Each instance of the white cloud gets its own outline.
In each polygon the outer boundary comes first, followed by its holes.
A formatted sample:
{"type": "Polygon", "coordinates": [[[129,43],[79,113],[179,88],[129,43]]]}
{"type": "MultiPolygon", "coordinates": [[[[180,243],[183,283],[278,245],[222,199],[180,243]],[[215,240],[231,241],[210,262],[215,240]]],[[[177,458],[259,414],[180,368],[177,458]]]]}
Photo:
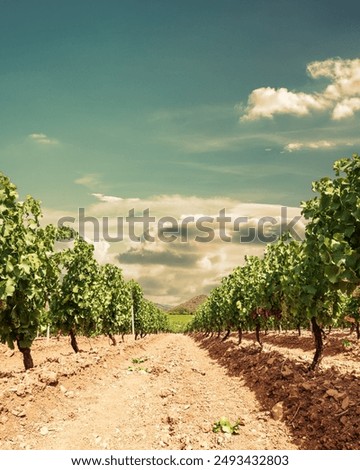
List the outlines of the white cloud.
{"type": "Polygon", "coordinates": [[[298,151],[304,149],[326,149],[334,147],[338,145],[335,142],[323,140],[322,141],[298,142],[292,142],[286,145],[284,149],[285,150],[289,152],[298,151]]]}
{"type": "MultiPolygon", "coordinates": [[[[90,189],[98,188],[101,184],[101,179],[100,175],[95,173],[90,173],[92,174],[86,174],[81,177],[80,177],[73,181],[77,184],[84,186],[90,189]]],[[[93,194],[99,196],[103,196],[103,195],[96,193],[93,194]]]]}
{"type": "Polygon", "coordinates": [[[182,149],[186,152],[193,153],[204,153],[215,152],[235,148],[244,140],[246,140],[250,137],[236,136],[220,136],[198,135],[188,135],[190,134],[173,137],[166,136],[162,138],[161,141],[172,144],[182,149]]]}
{"type": "Polygon", "coordinates": [[[271,118],[276,114],[290,114],[299,116],[303,116],[309,114],[311,110],[317,110],[322,109],[324,105],[320,97],[304,93],[298,93],[290,91],[286,88],[277,89],[269,87],[264,87],[253,90],[248,100],[248,105],[241,119],[242,121],[251,120],[255,120],[261,118],[271,118]]]}
{"type": "MultiPolygon", "coordinates": [[[[92,195],[99,199],[101,202],[105,202],[105,203],[109,202],[111,203],[118,202],[123,200],[123,198],[121,198],[113,196],[106,196],[100,193],[92,193],[92,195]]],[[[74,181],[76,182],[80,181],[78,180],[74,181]]],[[[82,183],[77,183],[80,184],[84,184],[82,183]]],[[[83,177],[82,181],[84,179],[83,177]]],[[[87,181],[86,178],[85,181],[87,181]]],[[[90,179],[91,181],[91,178],[90,179]]]]}
{"type": "Polygon", "coordinates": [[[332,113],[332,117],[334,120],[338,120],[349,117],[353,116],[356,111],[360,110],[360,98],[348,98],[346,99],[345,99],[339,103],[337,103],[332,113]]]}
{"type": "Polygon", "coordinates": [[[59,143],[58,140],[51,138],[49,138],[46,134],[42,133],[33,133],[28,135],[28,137],[35,142],[39,144],[48,145],[54,145],[59,143]]]}
{"type": "Polygon", "coordinates": [[[309,64],[308,63],[307,70],[311,77],[316,79],[317,78],[324,77],[328,78],[333,82],[324,90],[323,96],[331,100],[337,100],[346,97],[350,97],[360,95],[360,59],[348,59],[334,58],[323,61],[316,61],[309,64]]]}
{"type": "Polygon", "coordinates": [[[204,257],[200,259],[197,263],[198,267],[202,269],[207,271],[211,270],[212,266],[212,263],[209,257],[210,256],[204,256],[204,257]]]}
{"type": "Polygon", "coordinates": [[[109,255],[110,243],[104,240],[101,240],[92,244],[94,244],[94,256],[98,263],[103,264],[109,262],[109,255]]]}
{"type": "MultiPolygon", "coordinates": [[[[277,233],[295,217],[300,215],[300,208],[286,208],[286,212],[277,205],[255,204],[245,204],[235,199],[222,197],[209,199],[192,196],[170,195],[159,195],[148,198],[123,198],[116,195],[106,195],[94,192],[96,203],[85,208],[84,217],[91,217],[83,225],[83,234],[88,241],[99,240],[94,242],[96,259],[101,263],[111,262],[121,267],[126,279],[134,278],[142,284],[146,296],[152,300],[166,304],[175,304],[190,297],[196,293],[207,293],[212,287],[220,282],[221,277],[230,273],[235,266],[243,263],[245,255],[261,255],[266,246],[257,239],[250,243],[243,242],[239,236],[247,236],[251,227],[257,227],[262,216],[272,219],[265,219],[264,233],[267,237],[273,233],[277,233]],[[173,217],[181,226],[184,216],[192,216],[195,220],[204,215],[215,218],[224,207],[227,215],[233,220],[225,225],[225,234],[233,238],[231,242],[221,241],[218,221],[203,224],[214,228],[214,239],[210,242],[204,243],[194,239],[199,234],[194,221],[187,224],[187,241],[181,240],[181,231],[175,241],[166,243],[159,238],[158,221],[163,216],[173,217]],[[150,234],[156,239],[152,242],[143,239],[139,242],[130,240],[128,226],[125,219],[132,208],[136,215],[142,215],[144,210],[149,209],[149,215],[155,217],[156,221],[151,224],[150,234]],[[108,233],[112,238],[119,234],[117,226],[119,217],[123,217],[124,227],[122,240],[112,241],[104,235],[108,233]],[[238,223],[239,227],[234,230],[234,220],[239,217],[247,217],[238,223]],[[102,222],[108,216],[106,229],[102,222]],[[99,231],[95,232],[97,228],[94,219],[98,220],[99,231]]],[[[44,222],[57,224],[61,217],[68,216],[64,224],[79,230],[79,214],[75,213],[66,214],[44,208],[44,222]]],[[[304,233],[304,221],[298,221],[295,226],[300,236],[304,233]]],[[[135,228],[135,233],[141,235],[143,225],[139,223],[135,228]]],[[[208,234],[201,232],[201,238],[205,238],[208,234]]]]}
{"type": "Polygon", "coordinates": [[[307,71],[312,79],[325,78],[332,82],[321,92],[307,93],[291,91],[286,88],[280,88],[264,87],[253,90],[249,96],[246,108],[240,105],[237,109],[242,110],[241,121],[249,121],[264,118],[272,118],[277,114],[289,114],[297,116],[305,116],[314,111],[331,111],[332,120],[340,120],[351,116],[360,109],[360,59],[350,59],[332,58],[322,61],[316,61],[308,64],[307,71]]]}
{"type": "Polygon", "coordinates": [[[288,152],[294,152],[304,150],[319,150],[333,148],[339,148],[359,146],[360,144],[360,138],[352,139],[342,138],[336,137],[331,140],[319,140],[315,141],[304,140],[294,141],[289,143],[285,145],[281,153],[288,152]]]}

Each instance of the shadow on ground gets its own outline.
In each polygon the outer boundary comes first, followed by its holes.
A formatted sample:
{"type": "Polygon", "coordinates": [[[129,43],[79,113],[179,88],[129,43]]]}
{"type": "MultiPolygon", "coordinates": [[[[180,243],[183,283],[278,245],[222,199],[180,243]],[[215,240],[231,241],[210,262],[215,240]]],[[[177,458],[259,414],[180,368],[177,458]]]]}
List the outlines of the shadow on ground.
{"type": "MultiPolygon", "coordinates": [[[[264,344],[272,344],[278,347],[282,347],[292,349],[301,349],[305,352],[314,352],[314,340],[311,334],[307,331],[304,331],[300,337],[296,332],[292,332],[277,334],[271,333],[266,335],[261,333],[261,338],[264,344]]],[[[325,352],[327,356],[334,356],[346,352],[346,344],[356,343],[356,338],[355,334],[350,335],[346,335],[342,332],[333,331],[329,334],[327,334],[324,340],[325,346],[325,352]]],[[[244,339],[256,341],[255,333],[247,333],[243,335],[244,339]]]]}
{"type": "Polygon", "coordinates": [[[224,367],[230,376],[242,377],[246,385],[255,392],[257,399],[265,411],[272,412],[272,416],[285,422],[292,436],[294,442],[300,449],[360,449],[360,389],[359,376],[354,370],[344,374],[335,366],[325,370],[321,369],[315,373],[308,371],[308,362],[293,359],[276,351],[260,351],[257,346],[242,347],[237,345],[234,338],[224,342],[216,338],[208,338],[198,334],[192,336],[199,346],[207,351],[210,357],[224,367]]]}

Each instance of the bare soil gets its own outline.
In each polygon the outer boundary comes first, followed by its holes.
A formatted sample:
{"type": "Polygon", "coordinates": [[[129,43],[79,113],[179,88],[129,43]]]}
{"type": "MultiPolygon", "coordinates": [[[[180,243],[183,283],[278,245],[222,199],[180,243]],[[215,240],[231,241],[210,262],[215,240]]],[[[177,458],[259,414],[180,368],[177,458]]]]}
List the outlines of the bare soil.
{"type": "Polygon", "coordinates": [[[80,354],[72,353],[68,338],[36,340],[32,349],[35,368],[24,373],[20,353],[0,345],[0,449],[116,449],[120,450],[155,449],[359,449],[360,435],[360,348],[355,339],[335,331],[328,338],[322,365],[317,373],[307,372],[313,353],[313,340],[308,332],[300,338],[293,333],[271,334],[264,337],[264,348],[260,353],[252,334],[245,335],[242,344],[238,346],[235,334],[223,342],[217,338],[168,334],[147,337],[136,342],[130,337],[115,347],[104,337],[92,339],[79,338],[80,354]],[[224,415],[233,423],[239,418],[242,422],[238,435],[212,432],[213,425],[224,415]]]}

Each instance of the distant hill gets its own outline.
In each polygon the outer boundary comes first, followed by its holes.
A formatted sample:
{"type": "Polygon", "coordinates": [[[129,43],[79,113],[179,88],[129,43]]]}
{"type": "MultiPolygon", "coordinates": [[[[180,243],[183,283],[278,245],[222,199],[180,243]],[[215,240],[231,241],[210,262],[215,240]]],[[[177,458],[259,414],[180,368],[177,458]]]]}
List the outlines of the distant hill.
{"type": "Polygon", "coordinates": [[[163,304],[155,303],[156,306],[161,310],[167,312],[171,310],[172,310],[173,307],[172,306],[163,304]]]}
{"type": "Polygon", "coordinates": [[[202,304],[206,301],[207,297],[206,295],[199,295],[192,298],[187,301],[182,303],[175,307],[171,308],[170,312],[168,313],[182,313],[187,314],[185,313],[191,314],[195,313],[195,311],[198,307],[198,306],[202,304]]]}

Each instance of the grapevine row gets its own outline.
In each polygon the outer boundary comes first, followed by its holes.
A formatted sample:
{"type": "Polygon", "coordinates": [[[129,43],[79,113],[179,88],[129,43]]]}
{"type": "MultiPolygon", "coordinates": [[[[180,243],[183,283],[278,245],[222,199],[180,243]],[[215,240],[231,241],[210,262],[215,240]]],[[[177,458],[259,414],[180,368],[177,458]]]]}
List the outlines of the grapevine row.
{"type": "Polygon", "coordinates": [[[60,230],[50,224],[43,229],[40,225],[41,210],[39,202],[28,196],[25,201],[19,203],[16,188],[6,176],[0,173],[0,341],[13,349],[16,345],[23,355],[25,369],[33,368],[31,346],[39,330],[44,327],[70,335],[72,346],[75,352],[80,351],[76,339],[78,334],[89,336],[107,334],[115,345],[115,334],[125,334],[134,331],[136,337],[168,329],[166,315],[153,304],[144,298],[140,285],[134,281],[125,282],[121,269],[114,265],[108,264],[101,266],[94,257],[94,246],[84,240],[76,233],[65,228],[60,230]],[[71,246],[60,251],[54,250],[57,241],[68,241],[67,246],[71,246]]]}
{"type": "Polygon", "coordinates": [[[189,327],[189,331],[202,331],[207,334],[226,331],[225,339],[233,329],[238,330],[240,342],[243,330],[255,330],[257,339],[261,347],[260,330],[270,328],[297,328],[311,326],[315,342],[315,353],[310,369],[314,371],[320,363],[324,348],[323,339],[325,326],[343,326],[350,323],[356,327],[358,340],[360,339],[359,324],[360,317],[359,313],[360,301],[359,289],[360,279],[360,157],[355,153],[351,158],[343,158],[334,163],[335,179],[325,178],[313,183],[313,191],[319,193],[314,198],[302,204],[302,213],[309,221],[306,227],[304,241],[295,241],[290,234],[285,234],[275,243],[268,245],[263,257],[246,257],[244,266],[238,267],[229,275],[223,278],[221,284],[212,291],[205,304],[199,307],[194,319],[189,327]]]}

